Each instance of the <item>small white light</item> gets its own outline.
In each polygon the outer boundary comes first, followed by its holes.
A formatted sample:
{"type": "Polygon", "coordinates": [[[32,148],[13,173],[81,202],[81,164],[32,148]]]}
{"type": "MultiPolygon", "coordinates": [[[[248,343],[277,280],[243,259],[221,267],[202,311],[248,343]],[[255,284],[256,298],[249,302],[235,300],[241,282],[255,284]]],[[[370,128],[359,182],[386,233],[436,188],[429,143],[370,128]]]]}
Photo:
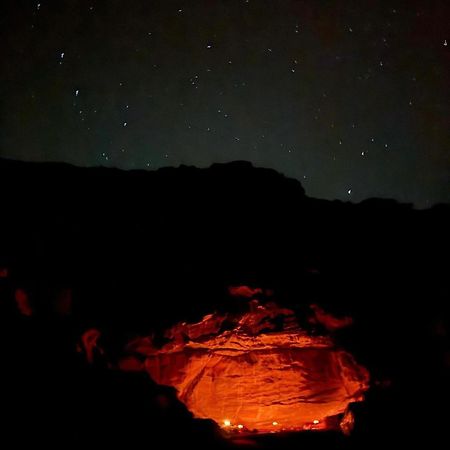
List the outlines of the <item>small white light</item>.
{"type": "Polygon", "coordinates": [[[317,419],[313,421],[313,424],[319,424],[319,419],[318,421],[317,419]]]}
{"type": "Polygon", "coordinates": [[[277,426],[279,424],[277,423],[279,422],[276,421],[272,422],[273,427],[274,426],[277,426]]]}
{"type": "Polygon", "coordinates": [[[238,426],[236,426],[240,429],[243,429],[243,425],[242,424],[238,424],[238,426]]]}
{"type": "Polygon", "coordinates": [[[223,423],[225,427],[229,427],[231,425],[231,421],[227,419],[223,421],[223,423]]]}

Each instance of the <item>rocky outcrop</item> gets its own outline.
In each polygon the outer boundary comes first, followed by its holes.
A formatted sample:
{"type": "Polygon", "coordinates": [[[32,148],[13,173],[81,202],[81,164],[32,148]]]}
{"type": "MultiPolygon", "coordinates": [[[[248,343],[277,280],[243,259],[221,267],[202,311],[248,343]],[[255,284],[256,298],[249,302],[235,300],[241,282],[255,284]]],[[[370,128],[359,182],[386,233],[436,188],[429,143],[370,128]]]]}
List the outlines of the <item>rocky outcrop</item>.
{"type": "Polygon", "coordinates": [[[263,306],[253,299],[250,303],[250,311],[233,317],[227,315],[211,314],[198,323],[183,323],[175,325],[165,335],[171,339],[161,349],[151,345],[148,339],[133,341],[127,350],[145,356],[145,369],[157,384],[175,387],[179,398],[196,417],[212,419],[225,428],[263,432],[291,429],[297,430],[314,428],[329,429],[339,423],[334,418],[345,413],[350,403],[363,400],[363,393],[368,387],[369,376],[367,370],[356,363],[351,354],[336,346],[330,336],[314,336],[299,328],[292,328],[293,310],[279,308],[273,301],[263,306]],[[232,329],[221,331],[226,322],[233,325],[232,329]]]}

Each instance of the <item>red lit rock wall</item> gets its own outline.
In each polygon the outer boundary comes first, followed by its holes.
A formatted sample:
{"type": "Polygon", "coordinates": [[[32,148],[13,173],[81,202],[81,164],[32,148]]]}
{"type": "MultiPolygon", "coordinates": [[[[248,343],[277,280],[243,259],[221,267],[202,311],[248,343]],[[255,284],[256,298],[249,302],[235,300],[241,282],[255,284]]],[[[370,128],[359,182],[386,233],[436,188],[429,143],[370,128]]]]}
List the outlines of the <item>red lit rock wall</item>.
{"type": "Polygon", "coordinates": [[[196,417],[213,419],[221,425],[228,419],[232,425],[241,424],[250,430],[267,431],[285,428],[300,429],[315,421],[323,424],[328,417],[344,413],[349,403],[360,400],[368,382],[368,372],[357,364],[349,353],[335,348],[331,341],[320,337],[312,338],[299,332],[295,333],[287,332],[262,334],[258,336],[247,336],[232,332],[200,342],[191,342],[158,351],[147,357],[145,366],[150,375],[157,383],[176,387],[179,397],[196,417]]]}

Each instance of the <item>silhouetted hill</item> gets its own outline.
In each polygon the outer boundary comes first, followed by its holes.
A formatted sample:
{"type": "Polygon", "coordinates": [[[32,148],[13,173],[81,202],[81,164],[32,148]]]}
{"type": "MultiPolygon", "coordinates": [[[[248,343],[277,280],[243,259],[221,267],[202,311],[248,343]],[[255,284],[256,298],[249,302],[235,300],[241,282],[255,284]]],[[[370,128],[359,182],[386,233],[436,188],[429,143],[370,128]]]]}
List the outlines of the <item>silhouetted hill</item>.
{"type": "MultiPolygon", "coordinates": [[[[28,348],[24,355],[42,365],[38,352],[49,345],[53,350],[44,352],[48,360],[43,383],[49,390],[48,372],[57,368],[60,355],[70,355],[81,332],[90,327],[101,329],[113,353],[119,341],[142,331],[160,330],[181,319],[195,320],[214,309],[227,309],[226,286],[244,284],[273,289],[279,302],[295,309],[299,314],[313,302],[335,313],[355,317],[355,328],[339,338],[368,367],[377,383],[390,382],[394,390],[375,394],[362,414],[371,434],[383,427],[392,432],[433,414],[448,395],[447,378],[449,374],[448,311],[450,268],[450,206],[441,204],[427,210],[417,210],[391,200],[372,199],[356,204],[308,198],[300,183],[269,169],[254,168],[247,162],[216,164],[205,170],[192,167],[166,168],[151,172],[96,168],[80,168],[58,163],[27,163],[0,159],[0,180],[1,204],[0,237],[1,305],[4,319],[2,342],[12,373],[29,370],[22,383],[34,377],[36,369],[17,361],[19,349],[28,348]],[[31,327],[13,314],[10,300],[18,288],[29,294],[37,321],[31,327]],[[70,318],[60,319],[57,304],[64,295],[70,295],[70,318]],[[35,342],[30,348],[27,339],[35,342]]],[[[70,407],[75,392],[65,385],[69,397],[62,409],[70,407]]],[[[88,376],[91,394],[99,379],[88,376]]],[[[433,420],[436,427],[442,427],[443,415],[433,420]]],[[[104,375],[112,386],[123,383],[104,375]]],[[[64,373],[69,386],[74,380],[64,373]]]]}

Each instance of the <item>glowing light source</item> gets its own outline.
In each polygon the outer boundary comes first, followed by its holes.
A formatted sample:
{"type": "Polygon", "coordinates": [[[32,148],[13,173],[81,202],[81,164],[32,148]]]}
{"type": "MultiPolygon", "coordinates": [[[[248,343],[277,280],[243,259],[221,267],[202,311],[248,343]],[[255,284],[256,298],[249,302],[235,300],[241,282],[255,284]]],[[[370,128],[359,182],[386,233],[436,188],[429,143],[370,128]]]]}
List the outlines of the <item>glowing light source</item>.
{"type": "Polygon", "coordinates": [[[277,423],[279,422],[276,421],[272,422],[273,427],[274,426],[277,426],[279,424],[277,423]]]}
{"type": "Polygon", "coordinates": [[[224,426],[227,427],[231,426],[231,421],[227,419],[226,418],[223,422],[224,426]]]}
{"type": "Polygon", "coordinates": [[[238,424],[238,426],[236,426],[240,429],[243,429],[243,425],[242,424],[238,424]]]}
{"type": "Polygon", "coordinates": [[[319,419],[318,421],[317,419],[312,422],[315,424],[319,424],[319,419]]]}

